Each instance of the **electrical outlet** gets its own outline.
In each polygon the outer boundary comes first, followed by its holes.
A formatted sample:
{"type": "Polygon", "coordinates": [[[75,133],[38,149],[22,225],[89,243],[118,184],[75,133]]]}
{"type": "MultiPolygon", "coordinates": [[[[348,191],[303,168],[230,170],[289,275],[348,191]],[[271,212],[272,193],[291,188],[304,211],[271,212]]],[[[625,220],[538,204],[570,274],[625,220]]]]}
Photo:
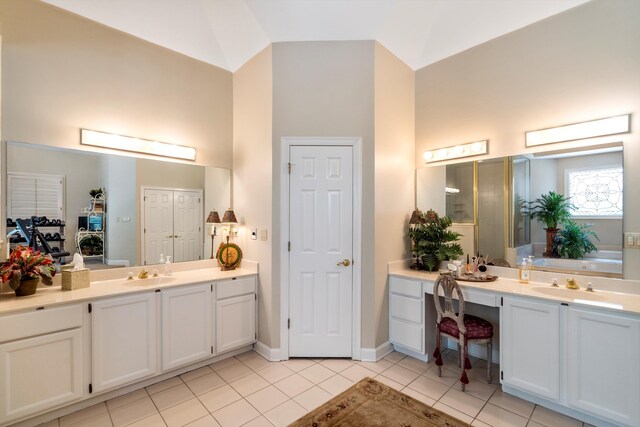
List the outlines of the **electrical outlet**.
{"type": "Polygon", "coordinates": [[[266,229],[262,229],[261,231],[260,229],[260,240],[263,241],[267,241],[267,231],[266,229]]]}

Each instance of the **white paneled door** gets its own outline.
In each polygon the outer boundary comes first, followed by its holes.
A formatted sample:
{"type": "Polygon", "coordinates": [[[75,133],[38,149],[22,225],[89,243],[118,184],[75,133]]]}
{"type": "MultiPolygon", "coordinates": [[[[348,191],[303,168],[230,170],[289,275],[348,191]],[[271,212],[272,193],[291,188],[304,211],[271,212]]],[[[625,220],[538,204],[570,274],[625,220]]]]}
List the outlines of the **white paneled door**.
{"type": "Polygon", "coordinates": [[[352,344],[353,232],[353,146],[291,146],[289,155],[291,166],[289,185],[290,197],[290,302],[289,357],[352,357],[352,344]]]}

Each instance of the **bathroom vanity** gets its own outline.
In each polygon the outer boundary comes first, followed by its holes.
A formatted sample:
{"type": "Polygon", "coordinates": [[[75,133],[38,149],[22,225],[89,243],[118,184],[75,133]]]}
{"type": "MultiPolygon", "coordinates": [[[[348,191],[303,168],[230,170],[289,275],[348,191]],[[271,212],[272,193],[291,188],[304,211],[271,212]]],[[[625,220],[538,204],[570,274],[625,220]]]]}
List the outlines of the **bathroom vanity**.
{"type": "Polygon", "coordinates": [[[92,282],[89,288],[64,292],[58,287],[39,289],[35,296],[19,298],[5,293],[0,298],[0,425],[6,425],[61,408],[69,407],[71,411],[167,378],[251,348],[256,339],[257,265],[254,269],[241,269],[223,272],[218,268],[205,268],[178,272],[173,275],[127,280],[125,271],[120,277],[92,282]]]}

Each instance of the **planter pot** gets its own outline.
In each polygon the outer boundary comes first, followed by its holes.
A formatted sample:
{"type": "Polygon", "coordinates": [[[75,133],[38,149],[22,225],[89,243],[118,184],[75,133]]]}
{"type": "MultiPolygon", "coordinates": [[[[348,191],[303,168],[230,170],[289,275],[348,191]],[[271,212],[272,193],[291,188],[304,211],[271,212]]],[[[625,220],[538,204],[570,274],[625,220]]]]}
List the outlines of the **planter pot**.
{"type": "Polygon", "coordinates": [[[41,280],[37,278],[35,279],[29,279],[21,281],[20,285],[15,291],[16,296],[24,296],[36,294],[35,293],[38,285],[41,280]]]}
{"type": "Polygon", "coordinates": [[[543,256],[548,257],[555,257],[554,250],[554,244],[555,238],[559,229],[557,228],[545,228],[546,234],[546,249],[544,253],[543,252],[543,256]]]}

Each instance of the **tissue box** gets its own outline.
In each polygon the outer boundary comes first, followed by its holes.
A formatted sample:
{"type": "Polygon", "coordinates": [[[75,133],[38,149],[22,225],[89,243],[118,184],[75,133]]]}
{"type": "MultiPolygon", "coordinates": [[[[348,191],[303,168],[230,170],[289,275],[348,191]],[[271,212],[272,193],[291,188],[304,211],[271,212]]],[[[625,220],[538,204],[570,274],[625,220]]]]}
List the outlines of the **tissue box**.
{"type": "Polygon", "coordinates": [[[72,270],[63,268],[61,273],[62,275],[62,279],[61,284],[62,290],[72,290],[85,288],[89,287],[89,270],[88,268],[76,270],[72,270]]]}

